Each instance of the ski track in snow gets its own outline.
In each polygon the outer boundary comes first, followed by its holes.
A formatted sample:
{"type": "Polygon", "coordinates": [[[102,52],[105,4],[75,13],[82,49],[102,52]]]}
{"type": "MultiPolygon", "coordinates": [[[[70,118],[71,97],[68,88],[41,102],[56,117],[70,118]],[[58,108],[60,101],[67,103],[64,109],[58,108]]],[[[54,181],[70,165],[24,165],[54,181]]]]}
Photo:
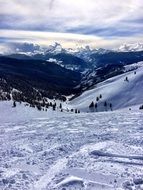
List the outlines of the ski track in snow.
{"type": "Polygon", "coordinates": [[[44,175],[35,183],[33,188],[31,189],[37,190],[41,190],[45,188],[46,188],[47,184],[49,184],[51,181],[55,176],[55,174],[59,173],[62,169],[64,169],[65,166],[66,168],[67,160],[68,159],[60,159],[55,163],[54,164],[54,165],[50,167],[51,168],[47,171],[45,175],[44,175]]]}
{"type": "Polygon", "coordinates": [[[111,190],[134,189],[138,190],[143,189],[143,121],[143,114],[141,111],[135,112],[122,110],[118,111],[103,113],[95,113],[74,115],[74,114],[64,115],[42,119],[34,119],[24,122],[20,121],[13,123],[7,122],[0,124],[0,189],[5,190],[94,190],[107,189],[111,190]]]}

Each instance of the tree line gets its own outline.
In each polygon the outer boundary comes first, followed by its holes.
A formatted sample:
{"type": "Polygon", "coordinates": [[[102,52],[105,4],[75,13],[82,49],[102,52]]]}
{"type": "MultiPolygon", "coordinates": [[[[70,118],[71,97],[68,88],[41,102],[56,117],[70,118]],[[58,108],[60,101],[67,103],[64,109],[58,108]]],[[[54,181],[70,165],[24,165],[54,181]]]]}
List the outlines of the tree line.
{"type": "MultiPolygon", "coordinates": [[[[98,112],[99,105],[98,102],[102,99],[102,95],[101,94],[97,97],[96,98],[96,102],[92,101],[89,106],[89,110],[93,112],[95,111],[98,112]]],[[[113,110],[113,106],[112,103],[108,103],[106,100],[104,103],[103,101],[103,105],[105,109],[105,111],[108,111],[110,108],[111,112],[113,110]]],[[[101,107],[101,102],[100,105],[101,107]]]]}

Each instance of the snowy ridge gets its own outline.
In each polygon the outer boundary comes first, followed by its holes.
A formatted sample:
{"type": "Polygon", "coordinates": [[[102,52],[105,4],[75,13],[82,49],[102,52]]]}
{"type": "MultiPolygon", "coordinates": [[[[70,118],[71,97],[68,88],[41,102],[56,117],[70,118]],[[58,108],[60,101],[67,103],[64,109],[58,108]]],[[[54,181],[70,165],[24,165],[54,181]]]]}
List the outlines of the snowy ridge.
{"type": "Polygon", "coordinates": [[[143,43],[136,43],[134,44],[124,44],[119,47],[117,51],[122,52],[130,52],[139,51],[143,51],[143,43]]]}
{"type": "Polygon", "coordinates": [[[137,69],[143,67],[143,62],[137,62],[139,63],[129,64],[131,65],[126,65],[124,66],[125,70],[125,72],[132,71],[137,69]]]}
{"type": "Polygon", "coordinates": [[[140,68],[139,68],[135,71],[131,71],[115,77],[109,79],[103,82],[98,84],[91,90],[89,90],[85,92],[79,97],[71,101],[70,105],[79,109],[85,112],[86,112],[90,111],[89,106],[92,101],[96,102],[96,98],[102,95],[102,98],[98,101],[97,102],[98,107],[98,111],[105,111],[104,103],[106,100],[107,104],[112,103],[113,109],[115,110],[131,106],[143,104],[143,98],[142,93],[143,93],[142,89],[143,83],[143,67],[141,67],[142,63],[140,63],[140,68]]]}
{"type": "Polygon", "coordinates": [[[75,55],[79,57],[83,57],[87,60],[90,61],[90,56],[93,54],[105,54],[109,52],[128,52],[143,51],[143,43],[134,43],[126,44],[126,43],[115,49],[111,49],[97,48],[89,47],[91,46],[87,45],[79,47],[79,46],[75,48],[64,48],[60,43],[56,42],[52,44],[44,46],[38,46],[40,45],[25,42],[25,43],[20,44],[18,48],[9,50],[8,52],[4,52],[1,54],[11,54],[16,53],[25,55],[30,56],[37,54],[42,54],[44,55],[50,53],[50,54],[67,53],[75,55]]]}
{"type": "Polygon", "coordinates": [[[52,53],[54,54],[63,53],[67,51],[61,46],[62,45],[56,42],[53,44],[48,46],[45,52],[46,53],[52,53]]]}

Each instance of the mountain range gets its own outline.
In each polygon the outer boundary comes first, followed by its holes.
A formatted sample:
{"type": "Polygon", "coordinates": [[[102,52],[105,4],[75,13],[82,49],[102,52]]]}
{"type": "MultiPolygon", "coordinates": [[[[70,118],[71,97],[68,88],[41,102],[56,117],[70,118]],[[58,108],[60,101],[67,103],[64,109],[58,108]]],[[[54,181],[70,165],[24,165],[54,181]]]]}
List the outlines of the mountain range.
{"type": "Polygon", "coordinates": [[[136,44],[133,46],[125,45],[121,47],[116,50],[96,49],[91,49],[88,45],[84,48],[79,48],[75,51],[71,49],[64,49],[60,44],[56,43],[52,46],[52,45],[42,52],[28,53],[20,52],[7,55],[0,55],[0,83],[1,91],[0,100],[8,100],[12,97],[16,101],[24,101],[32,104],[33,100],[36,101],[38,100],[42,102],[43,98],[60,99],[65,101],[67,96],[74,98],[78,96],[87,90],[92,89],[95,85],[108,79],[124,73],[136,69],[133,67],[129,67],[129,65],[143,61],[143,44],[136,44]],[[13,89],[16,89],[17,93],[17,96],[12,96],[13,89]],[[128,67],[130,70],[125,69],[128,67]]]}

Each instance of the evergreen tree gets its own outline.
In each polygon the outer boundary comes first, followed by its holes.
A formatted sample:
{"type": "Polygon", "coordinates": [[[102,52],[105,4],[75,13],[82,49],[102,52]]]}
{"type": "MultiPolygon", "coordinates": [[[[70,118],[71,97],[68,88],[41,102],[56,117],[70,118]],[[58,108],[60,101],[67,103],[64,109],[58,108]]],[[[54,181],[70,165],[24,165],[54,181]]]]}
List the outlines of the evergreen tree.
{"type": "Polygon", "coordinates": [[[110,108],[112,112],[112,103],[110,103],[110,108]]]}
{"type": "Polygon", "coordinates": [[[53,111],[57,110],[56,109],[56,103],[54,103],[52,107],[53,107],[53,111]]]}
{"type": "Polygon", "coordinates": [[[38,105],[36,106],[39,111],[41,111],[41,109],[42,109],[40,104],[36,104],[38,105]]]}
{"type": "Polygon", "coordinates": [[[102,99],[102,95],[100,94],[99,98],[102,99]]]}
{"type": "Polygon", "coordinates": [[[96,97],[96,101],[98,102],[99,101],[99,97],[96,97]]]}
{"type": "Polygon", "coordinates": [[[94,103],[93,100],[89,106],[89,108],[93,113],[94,109],[94,103]]]}
{"type": "Polygon", "coordinates": [[[125,81],[129,82],[128,77],[127,78],[126,76],[125,81]]]}
{"type": "Polygon", "coordinates": [[[59,109],[62,109],[62,105],[61,102],[59,107],[61,108],[59,109]]]}
{"type": "Polygon", "coordinates": [[[94,103],[93,100],[89,106],[89,108],[94,108],[94,103]]]}
{"type": "Polygon", "coordinates": [[[142,104],[139,108],[141,111],[143,109],[143,105],[142,104]]]}
{"type": "Polygon", "coordinates": [[[95,108],[97,113],[97,107],[98,107],[97,103],[95,103],[95,108]]]}
{"type": "Polygon", "coordinates": [[[107,110],[107,102],[105,100],[104,105],[106,112],[107,110]]]}
{"type": "Polygon", "coordinates": [[[13,105],[12,107],[16,107],[16,102],[14,100],[13,105]]]}
{"type": "Polygon", "coordinates": [[[46,103],[45,104],[45,99],[43,99],[43,101],[42,106],[45,107],[46,103]]]}
{"type": "Polygon", "coordinates": [[[47,101],[46,106],[46,108],[49,108],[49,103],[47,101]]]}

